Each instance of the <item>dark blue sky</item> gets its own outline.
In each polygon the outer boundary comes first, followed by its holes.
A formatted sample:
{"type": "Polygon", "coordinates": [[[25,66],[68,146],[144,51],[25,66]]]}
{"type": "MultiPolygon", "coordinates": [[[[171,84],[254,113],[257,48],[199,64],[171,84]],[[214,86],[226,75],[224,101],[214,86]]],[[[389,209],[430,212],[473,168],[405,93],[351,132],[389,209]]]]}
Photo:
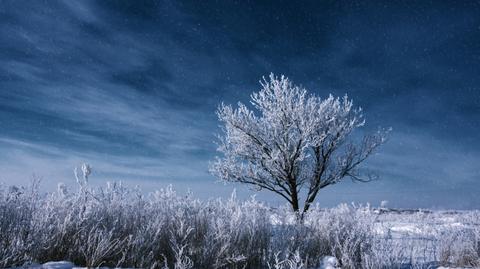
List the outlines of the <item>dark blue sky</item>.
{"type": "MultiPolygon", "coordinates": [[[[189,188],[200,197],[221,196],[230,192],[234,185],[223,186],[207,173],[208,163],[215,154],[215,133],[219,132],[214,112],[219,103],[247,102],[250,93],[259,89],[258,79],[271,72],[283,74],[320,96],[349,94],[365,111],[367,122],[366,131],[382,126],[394,128],[391,138],[365,166],[377,172],[382,180],[367,184],[346,182],[326,189],[319,195],[319,203],[329,206],[349,201],[378,203],[388,199],[391,205],[403,207],[480,208],[480,5],[478,1],[331,1],[87,1],[0,1],[0,181],[9,184],[26,183],[33,173],[42,176],[46,186],[53,186],[59,181],[74,184],[72,168],[85,160],[94,166],[93,184],[103,184],[106,180],[121,179],[131,185],[138,184],[145,189],[164,187],[171,183],[181,191],[189,188]]],[[[258,198],[275,203],[275,197],[262,192],[258,198]]],[[[241,188],[241,195],[247,196],[253,193],[241,188]]]]}

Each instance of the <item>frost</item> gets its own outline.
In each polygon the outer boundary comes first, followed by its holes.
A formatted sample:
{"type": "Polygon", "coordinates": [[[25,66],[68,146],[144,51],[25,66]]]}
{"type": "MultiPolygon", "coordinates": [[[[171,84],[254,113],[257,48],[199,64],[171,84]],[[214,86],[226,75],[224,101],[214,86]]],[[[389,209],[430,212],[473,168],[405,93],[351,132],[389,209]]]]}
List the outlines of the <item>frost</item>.
{"type": "Polygon", "coordinates": [[[365,182],[375,178],[372,174],[358,169],[359,165],[371,155],[377,147],[386,141],[388,131],[383,130],[364,136],[362,140],[356,142],[351,139],[352,132],[365,124],[361,108],[354,108],[353,101],[346,96],[337,99],[331,95],[326,100],[313,95],[309,95],[306,90],[294,85],[286,76],[276,77],[272,73],[268,79],[263,78],[261,91],[251,94],[251,104],[256,110],[251,110],[245,104],[239,103],[237,108],[223,104],[219,107],[217,114],[223,128],[223,135],[219,137],[220,142],[218,150],[222,155],[211,164],[210,171],[222,180],[248,184],[257,189],[265,189],[279,195],[288,201],[294,211],[307,212],[314,201],[320,189],[337,183],[345,178],[365,182]],[[303,189],[306,197],[300,198],[303,189]]]}
{"type": "Polygon", "coordinates": [[[113,182],[102,188],[92,188],[88,184],[79,186],[77,190],[62,185],[55,191],[44,195],[38,194],[38,183],[28,187],[0,187],[0,267],[45,268],[72,268],[72,266],[176,269],[199,268],[273,268],[277,269],[348,268],[434,268],[441,265],[447,267],[471,267],[480,265],[480,212],[404,211],[372,208],[368,206],[340,205],[329,209],[316,206],[306,213],[303,222],[296,221],[296,214],[287,207],[273,209],[255,200],[239,201],[234,194],[227,200],[220,199],[205,201],[196,200],[190,195],[179,195],[171,187],[143,195],[138,188],[130,189],[119,183],[113,182]]]}

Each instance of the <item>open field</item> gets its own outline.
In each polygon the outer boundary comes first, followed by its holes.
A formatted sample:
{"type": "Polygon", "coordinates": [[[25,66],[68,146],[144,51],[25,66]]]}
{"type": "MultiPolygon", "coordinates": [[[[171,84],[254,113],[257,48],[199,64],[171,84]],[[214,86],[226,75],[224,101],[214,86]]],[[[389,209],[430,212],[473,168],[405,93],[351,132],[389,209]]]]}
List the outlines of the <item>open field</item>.
{"type": "Polygon", "coordinates": [[[342,205],[329,209],[313,207],[301,224],[295,215],[286,208],[272,209],[255,200],[238,201],[233,194],[230,200],[199,201],[191,196],[178,194],[171,188],[160,190],[144,196],[138,189],[128,189],[119,184],[112,183],[103,188],[92,189],[86,186],[73,191],[60,185],[56,192],[41,195],[34,184],[26,188],[2,187],[0,193],[0,267],[11,267],[65,260],[73,263],[52,264],[43,268],[64,268],[75,265],[93,267],[102,266],[113,267],[160,268],[319,268],[325,256],[336,256],[340,268],[435,268],[441,266],[480,266],[480,211],[447,211],[397,210],[373,208],[366,206],[342,205]]]}

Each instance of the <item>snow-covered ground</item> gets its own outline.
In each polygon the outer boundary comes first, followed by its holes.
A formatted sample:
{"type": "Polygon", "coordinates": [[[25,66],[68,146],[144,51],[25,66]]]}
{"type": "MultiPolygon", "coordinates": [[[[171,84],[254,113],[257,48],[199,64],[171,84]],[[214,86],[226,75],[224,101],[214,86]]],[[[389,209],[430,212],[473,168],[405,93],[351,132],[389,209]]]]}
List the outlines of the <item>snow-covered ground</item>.
{"type": "MultiPolygon", "coordinates": [[[[48,262],[43,264],[33,265],[25,267],[11,268],[14,269],[89,269],[86,267],[76,267],[73,263],[66,261],[59,261],[55,262],[48,262]]],[[[317,269],[340,269],[338,261],[335,257],[327,256],[323,259],[321,266],[317,269]]],[[[466,268],[468,267],[445,267],[441,266],[436,269],[472,269],[472,267],[466,268]]],[[[108,267],[97,267],[100,269],[108,269],[108,267]]]]}
{"type": "Polygon", "coordinates": [[[49,262],[42,264],[35,264],[24,267],[18,267],[14,269],[17,269],[23,268],[36,269],[86,269],[86,267],[76,267],[73,263],[66,261],[55,261],[53,262],[49,262]]]}
{"type": "MultiPolygon", "coordinates": [[[[13,269],[89,269],[86,267],[78,267],[73,264],[73,263],[66,261],[57,261],[55,262],[49,262],[42,264],[36,264],[24,267],[10,268],[13,269]]],[[[325,256],[327,257],[324,257],[320,266],[319,269],[335,269],[340,267],[338,267],[339,263],[338,261],[335,257],[329,256],[325,256]]],[[[100,269],[108,269],[108,267],[97,267],[100,269]]]]}

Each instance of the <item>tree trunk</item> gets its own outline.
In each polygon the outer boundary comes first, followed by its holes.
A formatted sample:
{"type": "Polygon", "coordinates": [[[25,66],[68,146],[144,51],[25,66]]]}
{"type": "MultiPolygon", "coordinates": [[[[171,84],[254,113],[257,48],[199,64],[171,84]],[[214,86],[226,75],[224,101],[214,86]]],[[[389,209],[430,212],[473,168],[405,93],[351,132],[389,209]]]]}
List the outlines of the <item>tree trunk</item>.
{"type": "Polygon", "coordinates": [[[291,202],[292,208],[294,212],[299,212],[299,206],[298,195],[297,191],[295,187],[291,187],[291,202]]]}
{"type": "Polygon", "coordinates": [[[300,218],[300,220],[303,224],[304,218],[304,217],[309,209],[311,205],[311,203],[306,203],[302,212],[299,212],[300,218]]]}
{"type": "Polygon", "coordinates": [[[303,213],[306,213],[309,209],[311,205],[311,203],[306,203],[304,207],[303,213]]]}

